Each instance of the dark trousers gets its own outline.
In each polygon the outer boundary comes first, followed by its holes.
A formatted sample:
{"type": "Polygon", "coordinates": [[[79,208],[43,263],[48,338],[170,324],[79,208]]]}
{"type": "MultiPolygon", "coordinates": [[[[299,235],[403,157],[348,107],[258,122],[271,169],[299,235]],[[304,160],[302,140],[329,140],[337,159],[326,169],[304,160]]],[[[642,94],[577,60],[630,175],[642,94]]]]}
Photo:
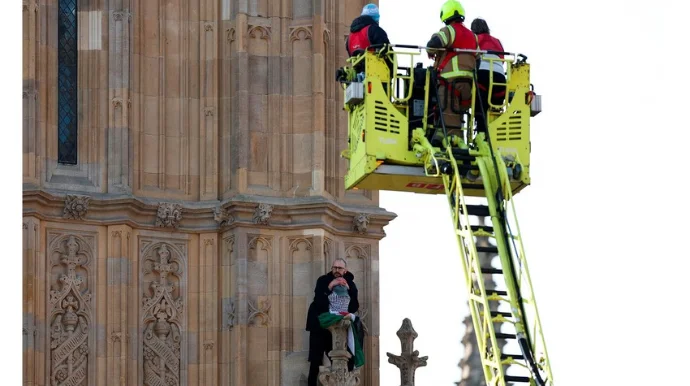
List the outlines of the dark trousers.
{"type": "MultiPolygon", "coordinates": [[[[477,73],[477,79],[478,83],[477,87],[478,93],[478,102],[481,103],[481,107],[477,106],[478,107],[475,112],[475,116],[477,123],[477,132],[485,132],[488,122],[485,117],[488,116],[489,102],[489,96],[488,94],[490,82],[490,70],[479,70],[477,73]]],[[[491,102],[495,105],[502,105],[504,101],[506,88],[503,86],[494,86],[492,89],[491,102]]],[[[494,71],[493,76],[494,83],[505,83],[506,80],[505,75],[494,71]]]]}
{"type": "Polygon", "coordinates": [[[317,328],[311,331],[310,330],[309,343],[309,358],[310,366],[308,378],[308,386],[318,386],[319,384],[318,380],[319,368],[323,363],[323,355],[329,353],[332,349],[332,337],[330,331],[322,328],[317,328]]]}

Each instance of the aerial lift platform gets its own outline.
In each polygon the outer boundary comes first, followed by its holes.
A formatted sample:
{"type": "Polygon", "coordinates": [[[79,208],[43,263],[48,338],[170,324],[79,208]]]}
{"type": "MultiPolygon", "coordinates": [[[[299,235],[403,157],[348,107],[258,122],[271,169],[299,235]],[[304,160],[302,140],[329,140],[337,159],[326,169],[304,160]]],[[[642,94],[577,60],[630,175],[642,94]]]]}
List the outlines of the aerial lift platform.
{"type": "Polygon", "coordinates": [[[490,101],[485,113],[488,130],[475,130],[475,106],[481,112],[484,107],[478,100],[476,71],[469,79],[455,79],[472,85],[471,101],[464,101],[465,108],[454,112],[462,115],[461,127],[450,128],[443,122],[443,108],[453,104],[440,100],[438,73],[431,67],[425,68],[415,60],[427,47],[403,45],[371,46],[364,54],[348,59],[348,65],[339,69],[335,76],[344,88],[344,107],[348,114],[348,146],[340,155],[348,160],[345,189],[385,190],[429,194],[446,194],[460,251],[470,309],[487,385],[527,384],[553,386],[551,369],[512,197],[530,184],[530,119],[541,111],[541,98],[530,83],[530,68],[525,55],[513,53],[455,49],[456,53],[495,54],[503,56],[490,62],[500,61],[506,71],[506,83],[496,83],[491,75],[488,93],[498,86],[506,87],[504,102],[497,105],[490,101]],[[497,255],[500,266],[482,266],[478,257],[479,252],[497,255]],[[502,289],[487,289],[484,280],[486,274],[501,277],[502,289]],[[501,351],[498,340],[513,341],[513,353],[501,351]],[[477,246],[477,237],[489,237],[490,247],[477,246]],[[480,218],[490,218],[490,226],[478,225],[480,218]],[[495,311],[497,303],[507,311],[495,311]],[[500,325],[512,327],[498,331],[500,325]]]}

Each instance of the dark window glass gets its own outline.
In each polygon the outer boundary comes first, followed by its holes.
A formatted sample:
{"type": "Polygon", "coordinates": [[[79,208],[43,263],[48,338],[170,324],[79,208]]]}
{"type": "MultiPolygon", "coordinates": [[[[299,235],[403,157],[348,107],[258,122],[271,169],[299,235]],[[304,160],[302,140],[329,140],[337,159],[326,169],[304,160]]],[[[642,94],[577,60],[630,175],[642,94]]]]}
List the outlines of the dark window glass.
{"type": "Polygon", "coordinates": [[[58,162],[64,164],[77,164],[77,42],[77,0],[59,0],[58,21],[58,162]]]}

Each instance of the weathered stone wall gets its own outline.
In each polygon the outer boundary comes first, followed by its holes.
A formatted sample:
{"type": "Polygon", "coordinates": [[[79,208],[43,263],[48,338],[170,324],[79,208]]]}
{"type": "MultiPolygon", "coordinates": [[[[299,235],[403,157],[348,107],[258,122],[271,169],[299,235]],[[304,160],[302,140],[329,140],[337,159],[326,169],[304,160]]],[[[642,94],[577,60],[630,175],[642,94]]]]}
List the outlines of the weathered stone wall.
{"type": "Polygon", "coordinates": [[[316,278],[327,271],[334,256],[347,256],[359,287],[362,312],[370,333],[365,342],[367,364],[363,370],[364,385],[378,385],[378,241],[384,236],[383,227],[395,216],[378,208],[378,193],[364,191],[344,192],[342,180],[346,164],[338,155],[346,145],[347,125],[342,106],[342,92],[333,79],[334,70],[345,60],[344,40],[364,1],[313,0],[79,0],[78,165],[64,165],[57,163],[57,0],[25,0],[23,4],[24,78],[23,172],[24,176],[24,273],[24,384],[127,385],[148,384],[211,385],[295,385],[306,384],[308,333],[303,329],[316,278]]]}

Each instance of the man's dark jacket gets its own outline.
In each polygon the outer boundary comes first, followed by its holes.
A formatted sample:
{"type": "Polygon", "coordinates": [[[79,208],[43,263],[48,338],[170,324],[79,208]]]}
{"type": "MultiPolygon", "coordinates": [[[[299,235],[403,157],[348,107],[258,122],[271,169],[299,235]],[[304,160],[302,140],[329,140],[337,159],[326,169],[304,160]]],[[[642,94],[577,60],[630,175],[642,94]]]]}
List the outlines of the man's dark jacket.
{"type": "MultiPolygon", "coordinates": [[[[307,332],[322,329],[319,322],[318,317],[321,313],[329,312],[329,301],[328,297],[332,292],[328,287],[329,283],[336,278],[331,272],[318,278],[316,283],[314,299],[308,310],[306,328],[307,332]]],[[[358,290],[354,282],[354,275],[348,271],[343,276],[347,282],[349,287],[348,293],[350,297],[350,302],[347,310],[351,313],[357,312],[359,308],[358,295],[358,290]]]]}
{"type": "MultiPolygon", "coordinates": [[[[371,16],[363,15],[354,19],[351,25],[350,30],[351,34],[357,32],[369,25],[371,26],[368,30],[368,37],[371,45],[382,44],[390,44],[387,34],[371,16]]],[[[349,53],[349,35],[345,43],[346,51],[351,55],[354,53],[349,53]]]]}

